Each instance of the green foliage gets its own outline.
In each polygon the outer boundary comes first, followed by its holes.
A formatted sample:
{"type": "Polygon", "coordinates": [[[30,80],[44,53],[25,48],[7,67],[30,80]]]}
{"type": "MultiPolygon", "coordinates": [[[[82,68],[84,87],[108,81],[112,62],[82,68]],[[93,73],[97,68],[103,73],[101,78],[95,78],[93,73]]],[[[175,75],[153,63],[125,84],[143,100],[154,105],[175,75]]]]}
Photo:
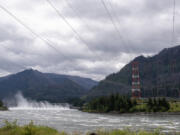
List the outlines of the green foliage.
{"type": "Polygon", "coordinates": [[[2,101],[0,99],[0,111],[4,111],[9,109],[5,106],[4,105],[2,101]]]}
{"type": "MultiPolygon", "coordinates": [[[[65,132],[59,132],[56,130],[52,128],[44,126],[40,126],[34,125],[35,124],[31,121],[28,125],[23,126],[19,126],[17,125],[17,121],[15,121],[11,123],[7,121],[5,121],[5,126],[1,128],[0,129],[0,135],[84,135],[84,134],[79,132],[75,132],[71,134],[69,134],[65,132]]],[[[87,133],[86,135],[165,135],[165,134],[161,133],[160,130],[156,130],[151,132],[144,131],[132,131],[128,129],[124,129],[126,130],[113,130],[109,131],[103,130],[98,130],[92,133],[92,132],[87,133]]],[[[172,133],[166,133],[166,134],[167,135],[171,135],[172,133]]],[[[173,134],[180,135],[179,133],[173,133],[173,134]]]]}
{"type": "Polygon", "coordinates": [[[126,96],[121,96],[118,94],[113,95],[113,94],[109,96],[104,97],[106,96],[100,97],[90,101],[89,103],[85,105],[84,109],[87,110],[89,110],[97,112],[109,112],[114,111],[119,112],[121,113],[134,111],[135,110],[131,109],[137,105],[137,101],[135,99],[133,100],[126,96]]]}
{"type": "Polygon", "coordinates": [[[167,102],[166,98],[149,98],[148,100],[144,99],[132,99],[126,96],[121,96],[118,94],[114,94],[116,95],[104,96],[100,97],[95,99],[93,99],[83,107],[83,111],[92,112],[108,113],[109,112],[124,113],[143,112],[180,112],[180,102],[168,101],[167,102]]]}
{"type": "Polygon", "coordinates": [[[164,98],[160,99],[162,98],[155,99],[157,98],[155,98],[152,100],[150,97],[147,104],[148,112],[165,112],[169,110],[170,109],[170,105],[168,101],[164,98]]]}
{"type": "Polygon", "coordinates": [[[44,126],[38,126],[34,125],[32,121],[27,125],[23,126],[22,127],[17,125],[17,121],[15,121],[11,123],[7,121],[5,121],[5,123],[4,127],[0,128],[0,135],[67,135],[63,133],[58,133],[57,130],[44,126]]]}
{"type": "Polygon", "coordinates": [[[4,121],[5,125],[3,128],[9,130],[9,129],[13,129],[17,127],[17,120],[15,120],[15,121],[11,123],[6,120],[4,121]]]}
{"type": "Polygon", "coordinates": [[[68,103],[76,107],[82,107],[85,102],[86,101],[80,98],[71,98],[67,100],[68,103]]]}
{"type": "Polygon", "coordinates": [[[0,99],[0,107],[3,107],[3,103],[0,99]]]}
{"type": "Polygon", "coordinates": [[[170,106],[169,112],[180,112],[180,102],[172,102],[171,101],[170,106]]]}

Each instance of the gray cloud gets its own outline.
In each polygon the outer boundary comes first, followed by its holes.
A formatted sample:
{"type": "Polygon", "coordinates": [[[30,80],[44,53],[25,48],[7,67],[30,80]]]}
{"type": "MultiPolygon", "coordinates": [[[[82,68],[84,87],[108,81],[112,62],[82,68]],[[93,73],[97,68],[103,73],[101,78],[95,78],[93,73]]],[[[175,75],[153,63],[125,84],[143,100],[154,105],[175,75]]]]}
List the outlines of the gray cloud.
{"type": "MultiPolygon", "coordinates": [[[[51,72],[56,73],[78,75],[86,77],[90,77],[98,80],[103,78],[110,73],[119,71],[121,67],[135,57],[142,54],[147,55],[151,55],[156,53],[166,47],[172,47],[171,43],[172,23],[172,10],[173,4],[171,0],[132,0],[104,0],[109,11],[113,19],[114,24],[118,27],[118,32],[114,27],[110,18],[103,6],[100,0],[72,0],[52,1],[57,8],[79,35],[81,39],[71,29],[63,20],[59,18],[55,11],[51,8],[45,0],[30,0],[32,1],[15,0],[12,2],[0,0],[0,4],[4,6],[14,14],[36,33],[52,45],[55,49],[35,36],[21,25],[17,23],[14,19],[2,10],[0,8],[0,17],[1,15],[0,26],[0,77],[9,73],[14,73],[30,67],[37,69],[44,72],[51,72]]],[[[179,43],[180,26],[177,25],[180,20],[178,16],[180,12],[180,3],[178,0],[177,3],[176,14],[177,12],[175,33],[176,37],[176,43],[179,43]]]]}

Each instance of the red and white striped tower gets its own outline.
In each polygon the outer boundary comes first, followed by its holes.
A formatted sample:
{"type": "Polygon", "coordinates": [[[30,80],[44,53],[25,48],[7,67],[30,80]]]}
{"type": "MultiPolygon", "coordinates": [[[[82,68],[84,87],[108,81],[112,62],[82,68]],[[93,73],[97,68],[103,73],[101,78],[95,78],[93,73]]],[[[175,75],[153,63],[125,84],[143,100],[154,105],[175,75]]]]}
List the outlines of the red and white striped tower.
{"type": "Polygon", "coordinates": [[[140,83],[139,68],[139,63],[137,62],[132,62],[132,97],[135,98],[140,98],[141,96],[140,83]]]}

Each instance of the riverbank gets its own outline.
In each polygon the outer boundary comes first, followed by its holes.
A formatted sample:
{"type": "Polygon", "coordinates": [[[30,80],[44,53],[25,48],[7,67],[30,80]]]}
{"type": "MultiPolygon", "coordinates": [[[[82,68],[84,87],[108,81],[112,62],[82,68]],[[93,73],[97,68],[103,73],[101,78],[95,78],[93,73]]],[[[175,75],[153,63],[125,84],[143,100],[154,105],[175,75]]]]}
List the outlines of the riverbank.
{"type": "Polygon", "coordinates": [[[131,112],[128,112],[124,113],[126,112],[122,113],[113,111],[111,112],[104,112],[90,111],[78,110],[80,111],[88,113],[105,115],[120,116],[137,116],[135,115],[142,116],[158,116],[159,115],[160,116],[165,115],[163,116],[170,115],[176,115],[180,116],[180,112],[133,112],[129,113],[131,112]]]}
{"type": "Polygon", "coordinates": [[[153,113],[153,114],[160,113],[175,114],[173,113],[179,114],[180,112],[180,102],[176,101],[170,101],[165,98],[158,98],[140,99],[134,99],[116,94],[117,95],[112,95],[104,97],[99,97],[92,100],[83,106],[81,110],[85,112],[94,113],[106,113],[121,114],[126,113],[130,114],[137,113],[139,114],[140,113],[146,114],[153,113]]]}
{"type": "Polygon", "coordinates": [[[77,132],[69,134],[65,132],[59,132],[55,129],[45,126],[34,125],[33,122],[31,122],[27,125],[22,126],[18,126],[16,123],[16,121],[11,123],[10,123],[7,121],[5,121],[5,125],[4,126],[0,128],[0,135],[85,135],[83,134],[88,135],[180,135],[180,133],[175,132],[175,131],[172,133],[163,133],[158,129],[154,131],[132,131],[128,129],[122,130],[113,130],[109,131],[103,130],[98,130],[94,132],[90,132],[84,133],[77,132]]]}
{"type": "Polygon", "coordinates": [[[91,113],[102,114],[118,115],[180,115],[180,102],[178,102],[172,103],[174,102],[170,103],[170,107],[169,110],[168,110],[164,112],[161,111],[161,112],[156,111],[156,112],[146,110],[145,108],[147,108],[146,105],[147,104],[136,105],[135,108],[137,108],[132,110],[134,111],[130,112],[123,112],[115,111],[105,112],[97,110],[90,110],[89,108],[89,110],[86,108],[79,108],[80,111],[85,112],[91,113]]]}
{"type": "MultiPolygon", "coordinates": [[[[144,109],[140,110],[138,110],[130,112],[123,112],[115,111],[105,112],[97,110],[89,110],[81,108],[78,108],[79,111],[90,113],[101,114],[117,115],[180,115],[180,109],[178,108],[168,109],[170,110],[163,112],[159,112],[157,111],[158,112],[148,111],[145,110],[144,112],[144,109]]],[[[172,108],[172,106],[170,107],[172,108]]]]}

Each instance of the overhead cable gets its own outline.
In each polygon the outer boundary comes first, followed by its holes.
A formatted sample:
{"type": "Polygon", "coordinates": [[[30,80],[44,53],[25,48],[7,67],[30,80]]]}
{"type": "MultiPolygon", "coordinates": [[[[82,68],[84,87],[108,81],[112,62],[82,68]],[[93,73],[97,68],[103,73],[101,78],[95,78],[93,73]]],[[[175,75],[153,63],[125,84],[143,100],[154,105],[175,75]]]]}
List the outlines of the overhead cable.
{"type": "Polygon", "coordinates": [[[8,9],[1,5],[0,4],[0,8],[6,12],[8,14],[20,24],[29,31],[36,37],[46,43],[46,44],[57,52],[58,52],[57,48],[56,48],[50,43],[51,42],[47,40],[49,39],[45,39],[43,38],[35,32],[28,26],[22,21],[14,14],[8,10],[8,9]]]}
{"type": "Polygon", "coordinates": [[[172,27],[173,27],[172,30],[172,46],[174,46],[175,40],[175,22],[176,8],[176,0],[173,0],[173,18],[172,22],[173,20],[172,24],[173,22],[172,27]]]}
{"type": "Polygon", "coordinates": [[[68,21],[65,16],[62,15],[59,11],[53,4],[50,0],[46,0],[49,5],[54,9],[57,14],[69,27],[72,31],[78,38],[81,42],[85,44],[88,49],[90,50],[90,49],[87,43],[80,35],[73,27],[68,21]]]}

